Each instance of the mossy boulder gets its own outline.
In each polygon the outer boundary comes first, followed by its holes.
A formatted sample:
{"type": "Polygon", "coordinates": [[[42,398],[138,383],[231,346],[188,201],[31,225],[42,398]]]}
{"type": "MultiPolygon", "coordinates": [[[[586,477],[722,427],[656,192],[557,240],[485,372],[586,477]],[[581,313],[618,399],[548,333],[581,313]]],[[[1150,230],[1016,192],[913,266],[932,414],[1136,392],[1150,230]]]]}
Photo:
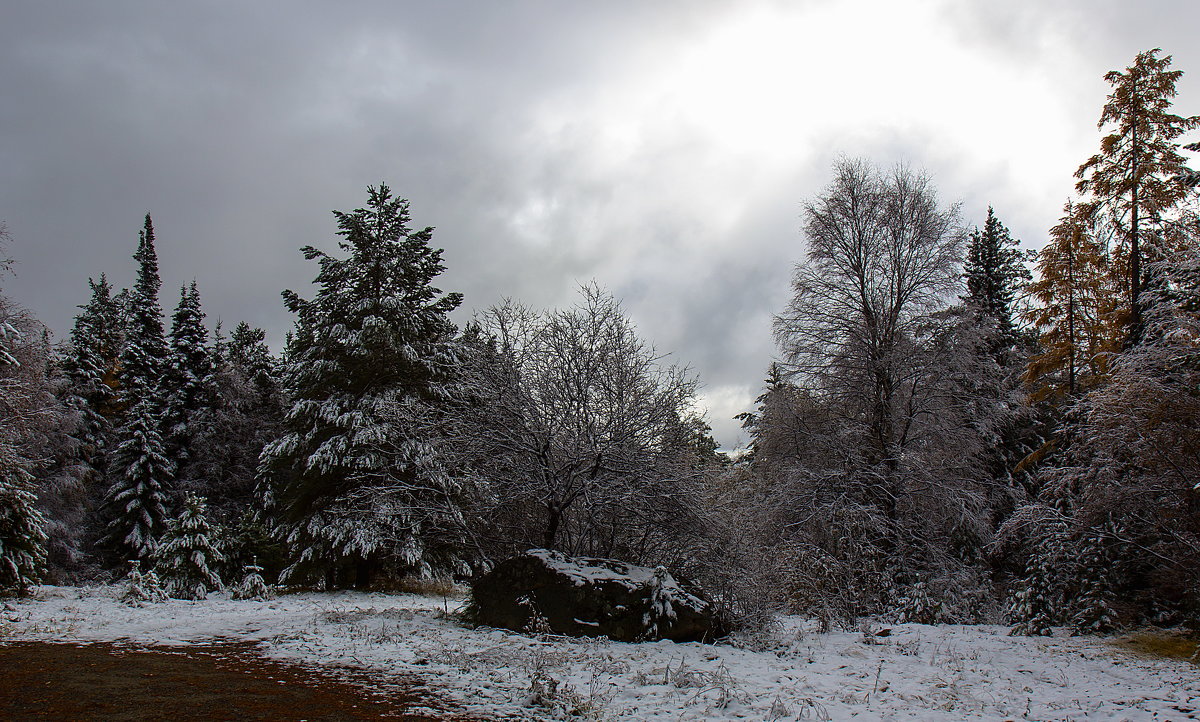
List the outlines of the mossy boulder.
{"type": "Polygon", "coordinates": [[[520,631],[542,631],[571,636],[603,636],[627,642],[667,639],[679,642],[710,641],[723,635],[712,604],[695,584],[672,575],[662,567],[650,568],[607,559],[573,558],[556,551],[533,549],[501,562],[473,583],[468,616],[477,624],[520,631]]]}

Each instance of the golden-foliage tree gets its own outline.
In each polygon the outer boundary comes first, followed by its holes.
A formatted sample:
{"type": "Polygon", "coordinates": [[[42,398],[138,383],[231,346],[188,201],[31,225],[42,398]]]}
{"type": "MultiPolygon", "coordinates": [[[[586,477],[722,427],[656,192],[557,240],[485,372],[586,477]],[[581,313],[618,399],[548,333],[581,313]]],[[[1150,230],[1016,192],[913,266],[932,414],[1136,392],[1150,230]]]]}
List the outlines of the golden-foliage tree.
{"type": "Polygon", "coordinates": [[[1111,223],[1121,250],[1127,257],[1128,342],[1137,342],[1143,327],[1142,291],[1147,282],[1145,262],[1169,251],[1162,246],[1161,226],[1190,194],[1185,179],[1190,173],[1176,139],[1187,131],[1200,126],[1200,116],[1182,116],[1170,112],[1181,70],[1170,70],[1171,56],[1160,56],[1160,48],[1139,53],[1126,71],[1111,70],[1104,78],[1114,87],[1104,106],[1098,127],[1111,126],[1111,132],[1102,139],[1100,152],[1088,159],[1076,172],[1078,191],[1089,198],[1082,206],[1090,214],[1111,223]]]}
{"type": "Polygon", "coordinates": [[[1033,399],[1075,398],[1108,375],[1112,355],[1120,348],[1126,319],[1122,303],[1125,261],[1123,254],[1111,252],[1103,238],[1098,236],[1087,209],[1068,201],[1058,224],[1050,230],[1050,241],[1037,255],[1038,280],[1029,287],[1036,302],[1030,319],[1038,330],[1041,350],[1031,360],[1025,379],[1034,386],[1033,399]]]}

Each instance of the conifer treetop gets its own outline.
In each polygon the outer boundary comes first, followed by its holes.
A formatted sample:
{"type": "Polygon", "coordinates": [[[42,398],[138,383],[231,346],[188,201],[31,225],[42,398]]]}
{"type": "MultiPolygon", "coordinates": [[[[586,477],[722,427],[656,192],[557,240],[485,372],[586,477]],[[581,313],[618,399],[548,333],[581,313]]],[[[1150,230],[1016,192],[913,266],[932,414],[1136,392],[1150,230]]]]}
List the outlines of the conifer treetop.
{"type": "Polygon", "coordinates": [[[130,406],[147,398],[161,406],[160,379],[166,362],[167,350],[163,327],[162,310],[157,296],[161,285],[154,242],[154,231],[151,219],[147,213],[134,258],[139,263],[137,279],[129,301],[129,327],[122,359],[121,379],[126,400],[130,406]]]}
{"type": "Polygon", "coordinates": [[[137,250],[133,256],[139,265],[135,287],[136,292],[144,298],[157,301],[161,285],[155,242],[155,235],[151,217],[148,212],[145,216],[143,229],[139,233],[139,242],[137,250]]]}

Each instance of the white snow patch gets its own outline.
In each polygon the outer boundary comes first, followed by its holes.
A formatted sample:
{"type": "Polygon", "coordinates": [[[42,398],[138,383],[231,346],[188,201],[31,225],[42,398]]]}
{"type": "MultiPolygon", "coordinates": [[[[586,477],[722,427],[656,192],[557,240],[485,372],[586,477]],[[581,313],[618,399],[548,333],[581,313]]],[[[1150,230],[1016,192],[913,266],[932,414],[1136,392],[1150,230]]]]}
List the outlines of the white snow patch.
{"type": "Polygon", "coordinates": [[[255,640],[272,657],[418,677],[470,714],[490,718],[552,719],[572,715],[595,719],[680,720],[781,719],[876,720],[1157,720],[1194,718],[1200,708],[1200,674],[1188,662],[1138,657],[1093,638],[1009,638],[1006,627],[895,625],[889,637],[847,632],[817,633],[810,621],[787,616],[776,631],[741,646],[662,642],[631,644],[594,639],[533,638],[492,628],[466,629],[446,613],[457,606],[440,597],[346,592],[290,595],[267,601],[232,601],[220,593],[196,602],[173,601],[136,608],[119,603],[115,587],[42,587],[35,598],[10,602],[0,619],[0,640],[113,641],[144,645],[186,645],[222,639],[255,640]]]}

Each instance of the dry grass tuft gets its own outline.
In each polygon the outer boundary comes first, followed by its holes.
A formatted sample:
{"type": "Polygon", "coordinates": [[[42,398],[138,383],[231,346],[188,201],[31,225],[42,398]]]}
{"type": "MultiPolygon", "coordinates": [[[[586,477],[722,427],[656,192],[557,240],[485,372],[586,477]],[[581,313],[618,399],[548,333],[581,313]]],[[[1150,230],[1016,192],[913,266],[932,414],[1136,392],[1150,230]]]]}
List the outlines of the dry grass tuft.
{"type": "Polygon", "coordinates": [[[1165,658],[1190,660],[1200,665],[1200,641],[1194,633],[1185,633],[1162,630],[1144,630],[1119,637],[1115,642],[1119,647],[1145,655],[1165,658]]]}
{"type": "Polygon", "coordinates": [[[406,593],[430,596],[438,596],[456,599],[464,597],[467,592],[467,588],[448,578],[432,578],[403,577],[399,578],[391,578],[372,585],[372,590],[393,593],[406,593]]]}

